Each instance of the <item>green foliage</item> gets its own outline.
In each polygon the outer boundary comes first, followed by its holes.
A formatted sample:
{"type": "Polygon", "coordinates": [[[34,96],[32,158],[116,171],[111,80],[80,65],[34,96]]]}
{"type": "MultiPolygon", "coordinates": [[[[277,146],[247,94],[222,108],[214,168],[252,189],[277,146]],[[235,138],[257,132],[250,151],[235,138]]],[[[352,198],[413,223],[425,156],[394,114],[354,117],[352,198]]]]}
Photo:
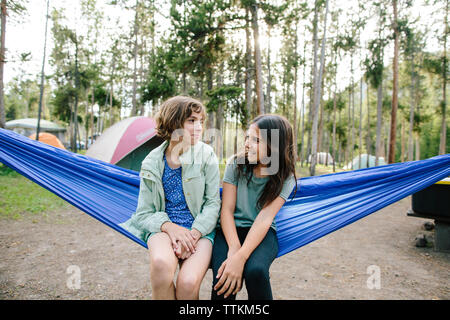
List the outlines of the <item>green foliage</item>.
{"type": "Polygon", "coordinates": [[[156,49],[157,54],[153,56],[151,68],[149,71],[149,75],[141,90],[142,90],[142,96],[141,100],[143,104],[148,101],[152,101],[154,104],[159,99],[164,99],[168,98],[176,93],[175,79],[168,68],[167,58],[168,58],[167,54],[161,46],[156,49]]]}
{"type": "MultiPolygon", "coordinates": [[[[99,83],[95,85],[94,90],[94,100],[100,107],[104,106],[102,107],[110,106],[110,90],[106,88],[105,87],[106,84],[103,84],[99,83]]],[[[121,103],[113,94],[112,101],[112,106],[115,107],[119,107],[121,103]]],[[[91,102],[92,97],[93,96],[89,95],[89,99],[91,102]]]]}
{"type": "Polygon", "coordinates": [[[238,117],[245,128],[249,119],[249,115],[248,111],[245,107],[245,102],[242,96],[243,90],[242,88],[230,85],[226,85],[224,86],[218,87],[206,93],[209,98],[209,100],[206,106],[209,112],[216,112],[219,106],[220,105],[224,106],[224,112],[238,117]]]}
{"type": "Polygon", "coordinates": [[[225,40],[222,29],[226,21],[224,16],[211,13],[220,11],[226,8],[224,1],[189,1],[189,7],[180,7],[181,2],[172,0],[172,5],[170,10],[173,26],[172,37],[168,40],[169,50],[167,61],[172,69],[177,73],[185,73],[189,72],[196,76],[203,78],[217,63],[222,53],[225,40]]]}
{"type": "Polygon", "coordinates": [[[371,55],[371,59],[367,58],[363,61],[366,68],[366,76],[372,86],[372,87],[376,88],[382,83],[384,66],[383,59],[383,51],[386,44],[385,40],[379,39],[374,39],[376,40],[369,41],[368,48],[371,55]]]}
{"type": "MultiPolygon", "coordinates": [[[[336,112],[339,112],[345,108],[346,104],[342,93],[336,95],[336,112]]],[[[333,112],[334,108],[334,99],[330,99],[326,101],[324,105],[324,109],[329,112],[333,112]]]]}
{"type": "Polygon", "coordinates": [[[427,55],[426,55],[423,62],[423,66],[426,71],[440,77],[443,77],[444,71],[444,67],[443,69],[444,63],[444,59],[448,67],[448,58],[440,57],[433,57],[433,56],[429,54],[427,55]]]}
{"type": "Polygon", "coordinates": [[[77,93],[76,89],[69,85],[63,85],[65,86],[60,86],[54,90],[54,95],[50,103],[54,106],[53,115],[54,116],[63,121],[68,122],[70,121],[72,114],[71,106],[72,106],[74,100],[77,93]]]}

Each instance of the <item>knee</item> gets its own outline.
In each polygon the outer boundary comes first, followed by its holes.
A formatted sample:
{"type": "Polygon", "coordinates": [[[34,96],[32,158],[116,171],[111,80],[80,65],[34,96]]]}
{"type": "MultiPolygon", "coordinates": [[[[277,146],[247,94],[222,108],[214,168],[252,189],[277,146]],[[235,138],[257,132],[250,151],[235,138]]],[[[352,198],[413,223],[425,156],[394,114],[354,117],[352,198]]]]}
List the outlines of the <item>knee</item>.
{"type": "Polygon", "coordinates": [[[260,283],[264,281],[269,281],[269,270],[263,266],[256,264],[253,264],[246,266],[244,270],[244,277],[246,282],[256,284],[260,283]]]}
{"type": "Polygon", "coordinates": [[[177,299],[188,300],[193,299],[197,299],[201,283],[201,279],[197,276],[192,274],[179,274],[177,279],[176,286],[176,295],[177,299]]]}
{"type": "Polygon", "coordinates": [[[150,265],[150,275],[153,288],[154,287],[162,287],[169,286],[173,281],[174,276],[174,272],[172,272],[172,268],[169,262],[162,257],[155,256],[151,258],[150,265]]]}

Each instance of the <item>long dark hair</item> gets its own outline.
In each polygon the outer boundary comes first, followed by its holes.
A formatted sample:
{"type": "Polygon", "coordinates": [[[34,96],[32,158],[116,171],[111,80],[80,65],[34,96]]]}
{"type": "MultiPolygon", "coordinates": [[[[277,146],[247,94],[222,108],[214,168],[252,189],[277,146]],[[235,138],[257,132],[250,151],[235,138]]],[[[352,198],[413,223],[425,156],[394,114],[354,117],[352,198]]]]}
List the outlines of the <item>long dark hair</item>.
{"type": "MultiPolygon", "coordinates": [[[[257,117],[250,122],[249,126],[255,124],[261,130],[265,129],[266,135],[262,135],[267,145],[267,157],[278,157],[279,167],[275,174],[269,175],[269,179],[266,184],[258,200],[257,204],[260,209],[274,200],[278,197],[282,189],[284,181],[292,175],[297,180],[295,170],[296,157],[294,149],[293,138],[293,128],[287,119],[283,116],[272,114],[265,114],[257,117]],[[271,150],[272,140],[272,129],[278,129],[278,143],[275,142],[274,150],[271,150]]],[[[237,173],[238,180],[242,176],[246,178],[248,184],[252,178],[253,174],[253,170],[257,165],[257,163],[250,163],[245,150],[237,154],[236,153],[237,173]]],[[[294,196],[297,191],[297,186],[296,184],[294,196]]],[[[271,166],[270,162],[266,165],[271,166]]]]}

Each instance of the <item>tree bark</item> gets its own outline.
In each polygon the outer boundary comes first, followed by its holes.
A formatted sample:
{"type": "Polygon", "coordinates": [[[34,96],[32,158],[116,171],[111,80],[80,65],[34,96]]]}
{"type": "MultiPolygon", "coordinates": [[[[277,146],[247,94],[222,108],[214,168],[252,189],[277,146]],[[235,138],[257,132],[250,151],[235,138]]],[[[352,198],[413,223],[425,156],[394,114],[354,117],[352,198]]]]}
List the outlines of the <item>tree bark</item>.
{"type": "Polygon", "coordinates": [[[137,91],[137,70],[138,48],[138,31],[139,27],[138,18],[138,10],[139,2],[140,1],[136,0],[136,6],[134,26],[134,49],[133,54],[134,58],[133,82],[132,93],[132,105],[131,116],[135,116],[137,112],[137,97],[136,99],[137,91]]]}
{"type": "Polygon", "coordinates": [[[246,55],[245,66],[245,94],[246,108],[249,113],[252,107],[252,71],[251,73],[252,67],[251,44],[250,36],[251,37],[250,33],[249,16],[249,11],[247,8],[246,13],[247,22],[245,30],[246,34],[246,52],[245,57],[246,55]]]}
{"type": "Polygon", "coordinates": [[[398,73],[399,39],[398,21],[397,23],[398,16],[397,5],[397,0],[393,0],[394,22],[393,20],[394,40],[394,48],[393,71],[393,86],[392,101],[391,122],[390,129],[389,150],[388,163],[390,164],[395,162],[396,136],[397,115],[398,103],[398,73]]]}
{"type": "Polygon", "coordinates": [[[254,40],[254,47],[255,69],[255,76],[256,98],[258,114],[265,114],[264,106],[263,83],[262,75],[261,58],[261,53],[259,41],[259,37],[258,14],[258,6],[255,2],[255,4],[249,7],[252,14],[252,25],[254,40]]]}
{"type": "MultiPolygon", "coordinates": [[[[306,76],[306,59],[303,68],[303,77],[302,94],[301,115],[301,129],[300,133],[301,137],[301,142],[300,147],[301,145],[300,156],[300,164],[302,168],[303,166],[303,162],[305,157],[304,154],[305,149],[304,146],[304,134],[305,114],[305,96],[306,76]]],[[[305,40],[304,48],[304,52],[303,57],[306,57],[306,42],[305,40]]]]}
{"type": "MultiPolygon", "coordinates": [[[[295,163],[296,163],[298,156],[298,155],[297,148],[298,150],[297,141],[297,125],[298,127],[297,118],[297,72],[298,70],[297,63],[294,69],[294,116],[293,137],[294,145],[295,163]]],[[[297,55],[297,37],[297,25],[296,23],[295,34],[295,39],[294,50],[296,57],[297,55]]]]}
{"type": "Polygon", "coordinates": [[[271,33],[271,27],[269,24],[267,33],[268,37],[267,60],[268,78],[266,98],[266,109],[267,113],[271,113],[271,85],[272,81],[271,68],[271,61],[270,57],[271,53],[271,45],[270,47],[271,41],[271,37],[270,39],[271,33]]]}
{"type": "Polygon", "coordinates": [[[381,141],[382,119],[382,102],[383,96],[382,81],[380,81],[380,82],[377,89],[377,118],[376,139],[376,144],[375,151],[376,161],[375,165],[378,166],[379,161],[379,157],[381,157],[381,141]]]}
{"type": "Polygon", "coordinates": [[[414,74],[414,52],[411,56],[411,78],[410,95],[411,95],[410,99],[411,103],[410,107],[409,128],[408,147],[407,151],[408,155],[408,161],[412,161],[413,159],[414,142],[413,137],[414,114],[415,105],[414,82],[415,75],[414,74]]]}
{"type": "Polygon", "coordinates": [[[5,53],[5,32],[7,12],[6,4],[6,0],[2,0],[1,3],[1,37],[0,60],[0,128],[5,128],[5,114],[4,91],[4,85],[3,81],[4,75],[5,53]]]}
{"type": "Polygon", "coordinates": [[[49,0],[47,0],[46,20],[45,27],[44,43],[43,58],[41,74],[40,92],[38,110],[38,118],[36,134],[36,138],[37,142],[39,140],[40,126],[42,107],[44,88],[44,73],[45,67],[46,53],[47,35],[47,31],[49,12],[49,0]]]}
{"type": "Polygon", "coordinates": [[[446,0],[446,7],[444,29],[445,27],[444,34],[444,38],[443,61],[443,85],[442,92],[443,90],[442,109],[442,117],[441,132],[440,141],[439,154],[441,155],[446,154],[446,126],[447,128],[446,119],[446,104],[447,100],[446,93],[447,71],[447,36],[449,31],[448,28],[448,16],[449,0],[446,0]]]}
{"type": "Polygon", "coordinates": [[[318,121],[321,92],[322,77],[324,68],[324,57],[325,53],[327,21],[328,9],[329,0],[326,0],[326,5],[324,23],[324,28],[322,41],[321,54],[321,63],[319,73],[315,85],[314,92],[314,112],[312,132],[312,140],[311,163],[310,172],[311,176],[315,176],[315,169],[317,158],[317,151],[318,121]]]}

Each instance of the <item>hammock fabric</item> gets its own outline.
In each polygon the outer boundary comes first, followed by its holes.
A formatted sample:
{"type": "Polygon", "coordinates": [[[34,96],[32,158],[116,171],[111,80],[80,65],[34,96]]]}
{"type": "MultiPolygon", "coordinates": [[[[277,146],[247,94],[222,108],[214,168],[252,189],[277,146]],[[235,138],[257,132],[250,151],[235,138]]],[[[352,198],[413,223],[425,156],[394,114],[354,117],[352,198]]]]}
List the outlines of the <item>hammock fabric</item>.
{"type": "MultiPolygon", "coordinates": [[[[388,165],[326,175],[302,178],[297,181],[298,190],[294,198],[288,200],[276,216],[277,232],[279,244],[278,257],[307,244],[435,183],[450,175],[450,153],[428,159],[388,165]]],[[[139,173],[79,154],[75,154],[28,138],[9,130],[0,129],[0,161],[9,167],[62,198],[81,210],[143,246],[147,248],[146,244],[118,225],[131,217],[136,208],[140,182],[139,173]]]]}

